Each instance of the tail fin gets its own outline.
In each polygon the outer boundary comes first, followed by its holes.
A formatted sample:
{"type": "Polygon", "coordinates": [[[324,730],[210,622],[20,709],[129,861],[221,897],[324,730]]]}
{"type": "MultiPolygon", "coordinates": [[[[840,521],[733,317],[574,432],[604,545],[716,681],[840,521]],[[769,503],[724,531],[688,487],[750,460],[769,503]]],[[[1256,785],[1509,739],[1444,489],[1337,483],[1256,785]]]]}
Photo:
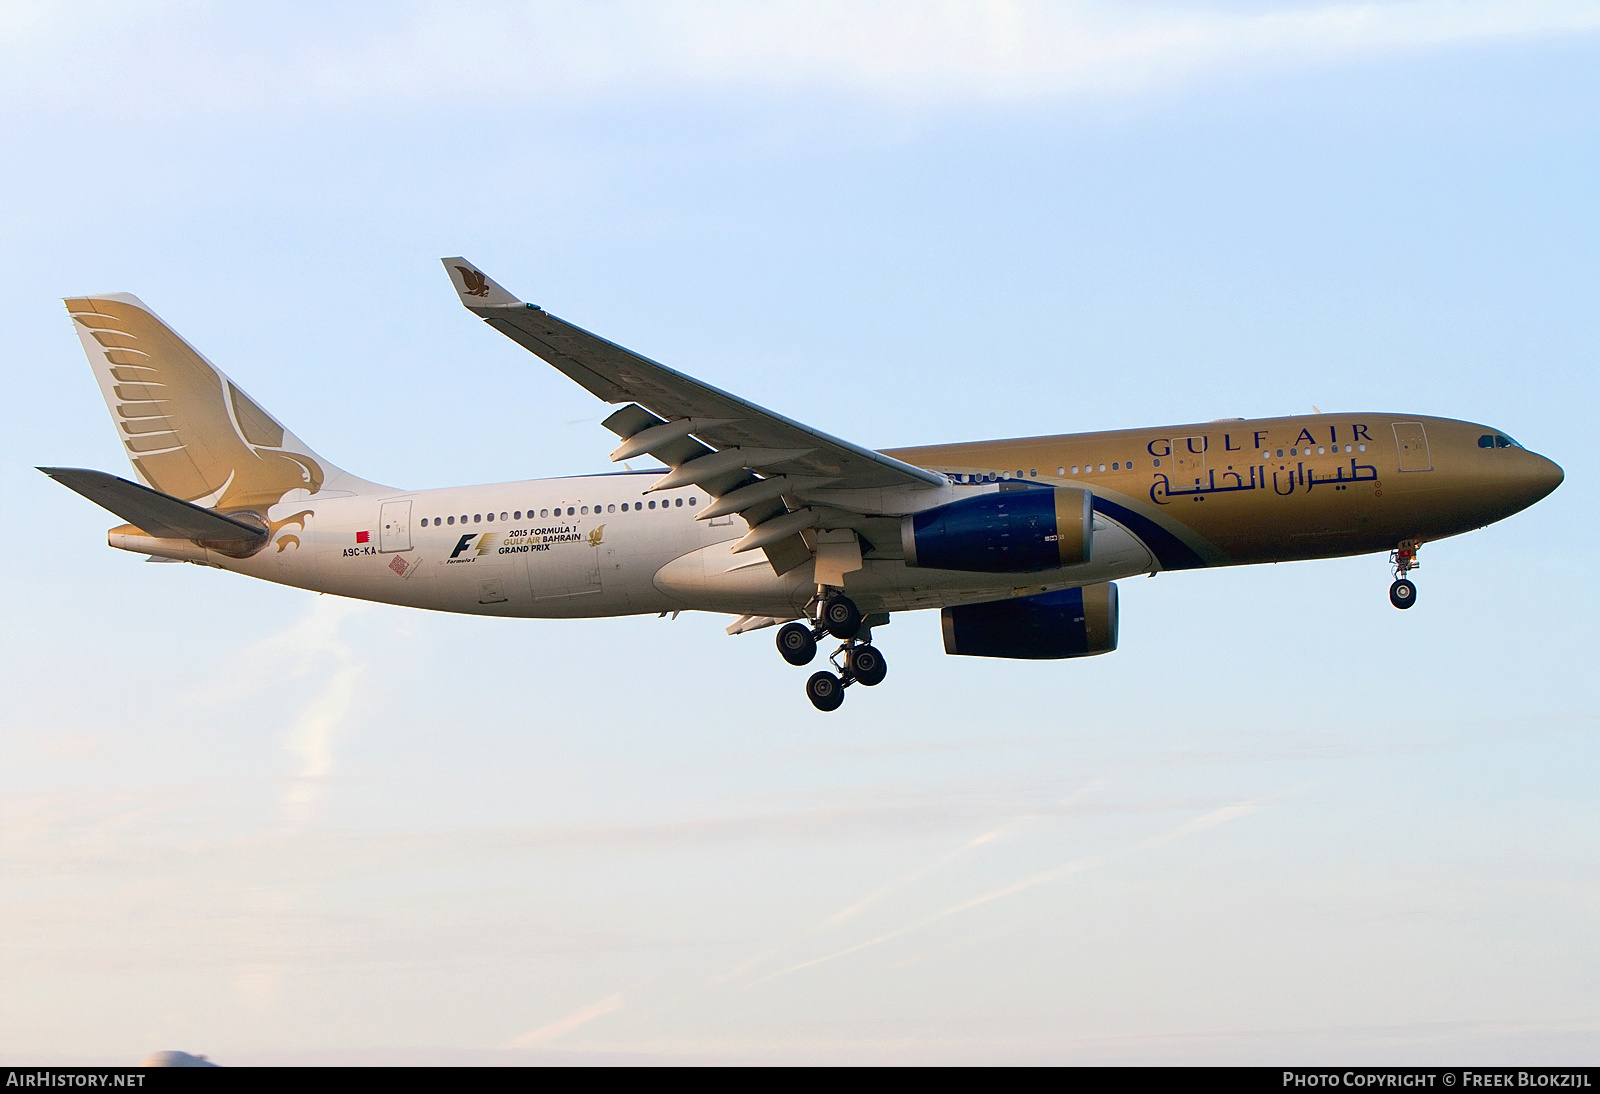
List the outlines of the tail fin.
{"type": "Polygon", "coordinates": [[[146,486],[199,506],[225,511],[254,510],[264,513],[292,492],[305,490],[304,498],[333,489],[340,494],[377,488],[330,465],[280,424],[135,297],[124,293],[66,299],[65,301],[134,469],[146,486]]]}

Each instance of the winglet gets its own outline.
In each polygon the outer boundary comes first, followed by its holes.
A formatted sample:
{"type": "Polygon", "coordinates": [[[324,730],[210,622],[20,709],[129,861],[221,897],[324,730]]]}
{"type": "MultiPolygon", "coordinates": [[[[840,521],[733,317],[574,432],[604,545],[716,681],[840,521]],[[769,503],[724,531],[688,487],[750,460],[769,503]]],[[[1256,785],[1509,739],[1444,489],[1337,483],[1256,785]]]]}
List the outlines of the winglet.
{"type": "Polygon", "coordinates": [[[513,305],[521,303],[518,298],[501,287],[468,260],[458,256],[441,259],[464,305],[475,310],[480,307],[513,305]]]}

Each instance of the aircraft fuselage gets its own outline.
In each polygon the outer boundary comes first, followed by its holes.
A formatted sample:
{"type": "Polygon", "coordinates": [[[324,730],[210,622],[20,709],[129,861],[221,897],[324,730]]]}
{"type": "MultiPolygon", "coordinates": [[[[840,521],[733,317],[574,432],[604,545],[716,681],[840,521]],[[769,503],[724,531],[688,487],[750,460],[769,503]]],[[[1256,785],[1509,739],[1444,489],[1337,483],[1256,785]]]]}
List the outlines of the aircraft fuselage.
{"type": "MultiPolygon", "coordinates": [[[[949,489],[918,496],[923,507],[1019,484],[1079,487],[1094,493],[1094,546],[1091,561],[1042,572],[989,574],[907,567],[893,526],[908,509],[890,490],[861,521],[863,568],[847,576],[845,589],[866,612],[942,607],[1079,586],[1164,570],[1334,557],[1390,550],[1459,534],[1513,514],[1547,494],[1562,480],[1556,464],[1509,442],[1492,427],[1438,418],[1384,414],[1323,414],[897,449],[885,454],[948,476],[949,489]]],[[[267,548],[243,560],[210,551],[195,560],[300,588],[421,608],[489,615],[560,618],[700,610],[780,617],[800,615],[816,589],[810,564],[779,577],[760,552],[729,554],[746,528],[734,518],[696,520],[712,499],[694,487],[646,493],[660,471],[641,471],[443,489],[284,500],[267,515],[275,530],[267,548]]]]}

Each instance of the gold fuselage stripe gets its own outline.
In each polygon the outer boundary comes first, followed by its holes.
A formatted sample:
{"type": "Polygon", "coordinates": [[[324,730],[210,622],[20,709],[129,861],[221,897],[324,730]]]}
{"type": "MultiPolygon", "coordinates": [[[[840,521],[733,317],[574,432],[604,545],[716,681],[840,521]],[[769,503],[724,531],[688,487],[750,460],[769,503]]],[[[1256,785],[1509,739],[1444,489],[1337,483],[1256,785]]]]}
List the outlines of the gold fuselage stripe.
{"type": "Polygon", "coordinates": [[[1478,528],[1524,508],[1553,488],[1542,471],[1550,462],[1521,448],[1481,448],[1479,438],[1496,430],[1471,422],[1391,413],[1354,413],[1243,420],[894,449],[887,455],[951,475],[958,483],[1010,479],[1085,489],[1173,536],[1205,564],[1236,564],[1338,556],[1387,550],[1403,541],[1436,539],[1478,528]],[[1421,436],[1427,458],[1410,448],[1421,436]]]}

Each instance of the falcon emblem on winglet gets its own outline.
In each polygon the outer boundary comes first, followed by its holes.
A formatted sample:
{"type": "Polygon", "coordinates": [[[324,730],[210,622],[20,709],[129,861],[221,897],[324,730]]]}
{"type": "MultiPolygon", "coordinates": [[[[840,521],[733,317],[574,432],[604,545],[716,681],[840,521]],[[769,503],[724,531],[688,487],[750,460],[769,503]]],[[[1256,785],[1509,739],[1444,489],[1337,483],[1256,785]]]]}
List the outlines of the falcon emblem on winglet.
{"type": "Polygon", "coordinates": [[[465,287],[466,295],[486,297],[490,294],[485,275],[474,269],[456,264],[454,268],[461,273],[465,287]]]}

